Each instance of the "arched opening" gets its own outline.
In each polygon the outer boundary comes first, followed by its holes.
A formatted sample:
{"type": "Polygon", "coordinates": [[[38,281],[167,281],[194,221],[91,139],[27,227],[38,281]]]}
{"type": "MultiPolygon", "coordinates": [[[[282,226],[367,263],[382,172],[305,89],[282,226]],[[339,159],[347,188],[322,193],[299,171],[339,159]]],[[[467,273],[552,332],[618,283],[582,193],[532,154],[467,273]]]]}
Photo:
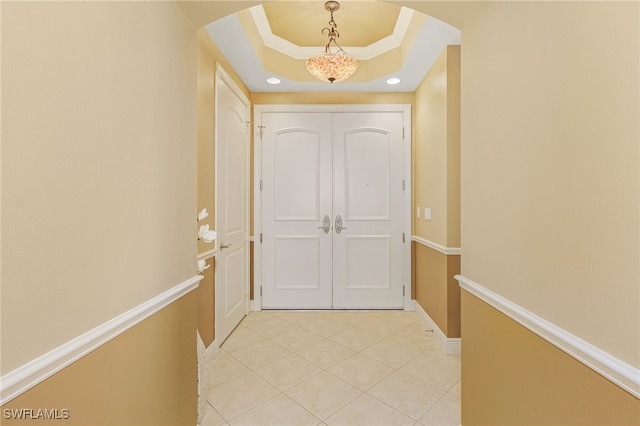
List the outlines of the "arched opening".
{"type": "MultiPolygon", "coordinates": [[[[406,243],[410,246],[409,257],[415,260],[406,270],[407,282],[406,290],[411,304],[415,303],[429,329],[438,330],[438,336],[449,353],[459,353],[460,333],[460,293],[453,276],[460,273],[459,187],[460,67],[459,30],[417,11],[419,25],[413,35],[415,44],[427,44],[436,39],[437,46],[426,64],[422,63],[418,80],[410,89],[365,91],[356,87],[367,83],[340,83],[335,85],[299,83],[304,89],[259,91],[255,92],[245,82],[253,77],[242,77],[227,55],[256,56],[252,69],[262,84],[266,76],[259,70],[263,65],[255,53],[246,54],[236,49],[252,47],[246,36],[238,33],[244,29],[239,21],[246,18],[229,15],[219,21],[233,21],[227,25],[216,28],[205,23],[199,31],[200,47],[199,91],[201,98],[199,104],[200,150],[212,153],[214,124],[211,120],[214,95],[212,85],[215,64],[218,60],[244,89],[253,105],[284,104],[408,104],[412,107],[413,127],[406,132],[412,136],[411,165],[411,180],[414,184],[411,192],[406,243]],[[439,23],[441,32],[424,24],[430,20],[439,23]],[[225,47],[215,44],[216,35],[225,47]],[[426,212],[438,212],[429,218],[426,212]]],[[[209,289],[206,294],[213,294],[214,284],[205,277],[200,289],[209,289]]],[[[201,187],[206,187],[212,172],[206,170],[201,175],[203,181],[201,187]]],[[[218,337],[212,335],[211,324],[202,324],[203,330],[210,329],[208,344],[218,337]]],[[[252,301],[260,298],[256,284],[251,287],[252,301]]],[[[198,204],[214,212],[215,206],[209,206],[203,201],[198,204]]],[[[258,244],[259,237],[253,234],[252,249],[258,244]]],[[[321,8],[314,12],[324,18],[321,8]]],[[[376,79],[385,80],[389,76],[384,74],[376,79]]],[[[278,2],[286,10],[286,2],[278,2]]],[[[343,28],[346,33],[349,28],[346,23],[343,28]]]]}

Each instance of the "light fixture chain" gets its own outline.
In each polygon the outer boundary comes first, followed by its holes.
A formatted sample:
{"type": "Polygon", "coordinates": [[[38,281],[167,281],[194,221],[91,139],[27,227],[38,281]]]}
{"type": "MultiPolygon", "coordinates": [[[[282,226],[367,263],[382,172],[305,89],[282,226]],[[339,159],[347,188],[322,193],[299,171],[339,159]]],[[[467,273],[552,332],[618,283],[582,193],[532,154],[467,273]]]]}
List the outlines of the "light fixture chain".
{"type": "Polygon", "coordinates": [[[325,9],[330,12],[330,20],[327,27],[321,29],[321,34],[327,33],[328,38],[328,42],[325,47],[323,54],[317,55],[310,58],[304,63],[306,67],[313,76],[323,81],[327,81],[331,83],[344,80],[348,78],[355,72],[358,67],[358,62],[354,59],[349,57],[336,40],[340,36],[337,28],[337,24],[334,19],[333,12],[340,8],[340,4],[336,1],[327,1],[325,4],[325,9]],[[336,53],[331,52],[331,46],[332,42],[338,50],[336,53]]]}

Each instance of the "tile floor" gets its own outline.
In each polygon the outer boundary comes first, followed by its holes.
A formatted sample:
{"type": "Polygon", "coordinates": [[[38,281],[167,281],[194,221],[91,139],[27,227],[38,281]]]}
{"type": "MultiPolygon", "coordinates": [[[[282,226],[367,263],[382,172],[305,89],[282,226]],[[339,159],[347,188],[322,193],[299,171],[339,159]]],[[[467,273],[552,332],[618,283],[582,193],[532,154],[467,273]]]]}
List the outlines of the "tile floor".
{"type": "Polygon", "coordinates": [[[221,425],[382,425],[460,425],[460,357],[444,355],[442,346],[433,333],[425,331],[416,313],[397,311],[349,312],[340,311],[318,312],[276,312],[265,311],[250,313],[233,332],[209,364],[209,383],[214,386],[208,390],[206,412],[200,426],[221,425]]]}

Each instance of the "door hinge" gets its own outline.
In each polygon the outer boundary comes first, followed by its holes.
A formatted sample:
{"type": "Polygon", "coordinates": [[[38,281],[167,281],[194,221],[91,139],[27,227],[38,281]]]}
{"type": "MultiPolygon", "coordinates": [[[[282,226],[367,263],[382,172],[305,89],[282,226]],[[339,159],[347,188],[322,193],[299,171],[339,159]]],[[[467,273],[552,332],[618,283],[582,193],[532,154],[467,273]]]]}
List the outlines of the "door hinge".
{"type": "Polygon", "coordinates": [[[405,295],[405,287],[403,284],[403,298],[405,295]]]}
{"type": "Polygon", "coordinates": [[[260,287],[260,296],[262,297],[263,292],[262,287],[261,285],[260,287]]]}
{"type": "Polygon", "coordinates": [[[403,178],[402,183],[402,190],[404,191],[406,187],[406,182],[403,178]]]}
{"type": "Polygon", "coordinates": [[[260,180],[259,187],[260,187],[260,191],[264,190],[263,189],[263,182],[264,181],[260,180]]]}
{"type": "Polygon", "coordinates": [[[404,141],[405,137],[405,128],[403,125],[402,130],[402,138],[404,141]]]}
{"type": "Polygon", "coordinates": [[[260,243],[264,242],[263,241],[263,235],[264,234],[260,233],[259,240],[260,243]]]}
{"type": "Polygon", "coordinates": [[[402,236],[402,242],[405,243],[405,233],[403,233],[402,236]]]}

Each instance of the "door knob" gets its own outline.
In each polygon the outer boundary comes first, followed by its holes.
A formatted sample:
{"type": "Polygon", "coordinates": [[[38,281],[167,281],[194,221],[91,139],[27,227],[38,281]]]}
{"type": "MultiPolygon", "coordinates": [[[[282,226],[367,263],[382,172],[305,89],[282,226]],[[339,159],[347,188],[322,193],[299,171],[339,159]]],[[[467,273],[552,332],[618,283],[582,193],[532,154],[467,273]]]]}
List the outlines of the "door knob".
{"type": "Polygon", "coordinates": [[[337,234],[340,234],[342,230],[346,230],[347,228],[342,226],[342,219],[340,215],[337,215],[335,219],[335,229],[337,234]]]}
{"type": "Polygon", "coordinates": [[[323,226],[319,226],[318,229],[322,229],[326,235],[327,234],[328,234],[330,230],[330,217],[327,215],[325,215],[323,221],[323,226]]]}
{"type": "Polygon", "coordinates": [[[232,245],[231,243],[227,245],[223,244],[220,245],[220,250],[223,250],[230,247],[232,245]]]}

